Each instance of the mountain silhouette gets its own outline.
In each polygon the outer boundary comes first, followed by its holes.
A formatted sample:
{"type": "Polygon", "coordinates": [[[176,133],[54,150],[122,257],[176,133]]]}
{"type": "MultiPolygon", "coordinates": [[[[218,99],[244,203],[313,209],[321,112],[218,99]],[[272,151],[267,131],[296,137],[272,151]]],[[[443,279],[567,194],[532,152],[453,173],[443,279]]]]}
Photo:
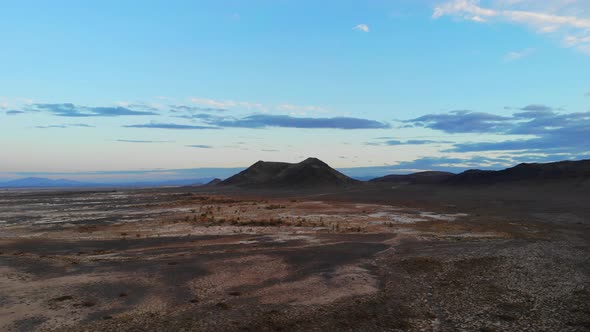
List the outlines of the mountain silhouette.
{"type": "Polygon", "coordinates": [[[426,172],[421,172],[404,175],[389,175],[377,178],[370,180],[370,182],[383,182],[405,184],[432,184],[443,183],[451,177],[456,174],[448,172],[428,171],[424,171],[426,172]]]}
{"type": "Polygon", "coordinates": [[[219,183],[219,185],[230,185],[244,187],[306,187],[329,186],[340,186],[359,182],[339,172],[317,158],[309,158],[299,163],[271,162],[259,161],[243,171],[219,183]]]}
{"type": "Polygon", "coordinates": [[[557,180],[590,178],[590,160],[581,160],[579,161],[563,161],[548,163],[522,163],[510,168],[498,171],[480,170],[469,170],[451,177],[446,182],[453,184],[489,184],[520,181],[534,181],[557,180]]]}

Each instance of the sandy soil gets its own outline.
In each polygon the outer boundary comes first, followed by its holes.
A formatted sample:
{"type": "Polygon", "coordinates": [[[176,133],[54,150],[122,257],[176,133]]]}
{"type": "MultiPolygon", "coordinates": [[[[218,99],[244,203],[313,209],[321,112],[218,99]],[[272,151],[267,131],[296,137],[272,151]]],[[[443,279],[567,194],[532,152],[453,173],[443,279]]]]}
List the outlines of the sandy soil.
{"type": "Polygon", "coordinates": [[[376,186],[317,192],[292,192],[272,193],[190,188],[116,191],[4,191],[0,193],[0,330],[5,331],[424,331],[584,331],[590,330],[590,220],[584,198],[562,195],[559,202],[541,195],[523,200],[514,189],[492,193],[478,189],[435,192],[429,187],[388,188],[376,186]]]}

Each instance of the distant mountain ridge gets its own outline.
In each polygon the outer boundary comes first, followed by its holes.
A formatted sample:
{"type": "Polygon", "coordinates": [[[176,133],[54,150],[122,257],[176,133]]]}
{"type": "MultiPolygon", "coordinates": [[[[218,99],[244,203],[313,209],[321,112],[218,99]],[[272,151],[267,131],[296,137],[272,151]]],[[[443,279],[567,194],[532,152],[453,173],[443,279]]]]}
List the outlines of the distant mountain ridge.
{"type": "Polygon", "coordinates": [[[424,171],[426,172],[421,172],[404,175],[398,175],[394,174],[381,177],[370,180],[370,182],[383,182],[405,184],[433,184],[442,183],[446,181],[450,178],[456,174],[448,172],[430,171],[424,171]]]}
{"type": "Polygon", "coordinates": [[[72,188],[95,187],[145,187],[172,186],[199,185],[209,182],[213,178],[191,179],[170,180],[160,181],[149,181],[127,182],[107,182],[103,183],[85,182],[66,179],[52,179],[37,177],[30,177],[2,182],[0,182],[0,188],[72,188]]]}
{"type": "MultiPolygon", "coordinates": [[[[349,185],[362,182],[349,177],[332,168],[317,158],[309,158],[299,163],[271,162],[259,161],[248,168],[222,181],[212,177],[208,178],[127,182],[85,182],[67,179],[52,179],[37,177],[32,177],[0,182],[0,188],[72,188],[95,187],[146,187],[207,185],[216,186],[232,185],[247,187],[270,187],[283,188],[294,187],[335,186],[349,185]]],[[[492,184],[496,183],[577,179],[590,179],[590,159],[575,161],[562,161],[547,163],[524,163],[502,170],[482,170],[474,169],[455,174],[447,172],[429,171],[403,175],[393,174],[371,179],[370,183],[475,185],[480,184],[492,184]]]]}
{"type": "Polygon", "coordinates": [[[381,182],[405,184],[443,184],[466,185],[489,184],[512,182],[539,181],[574,179],[590,179],[590,160],[582,160],[578,161],[563,161],[547,163],[522,163],[510,168],[502,170],[482,170],[476,169],[468,170],[458,174],[443,172],[428,171],[404,175],[389,175],[370,180],[370,182],[381,182]]]}
{"type": "Polygon", "coordinates": [[[299,163],[271,162],[259,161],[243,171],[217,184],[225,187],[229,185],[244,187],[306,187],[329,186],[340,186],[350,184],[359,183],[359,181],[353,179],[332,168],[322,161],[316,158],[309,158],[299,163]]]}
{"type": "Polygon", "coordinates": [[[78,187],[87,185],[89,184],[73,180],[63,179],[52,179],[36,177],[28,177],[4,182],[0,182],[0,187],[63,187],[78,187]]]}
{"type": "Polygon", "coordinates": [[[498,171],[478,170],[469,170],[453,176],[446,181],[451,184],[489,184],[507,182],[523,181],[571,179],[590,178],[590,160],[581,160],[579,161],[563,161],[548,163],[522,163],[510,168],[498,171]]]}

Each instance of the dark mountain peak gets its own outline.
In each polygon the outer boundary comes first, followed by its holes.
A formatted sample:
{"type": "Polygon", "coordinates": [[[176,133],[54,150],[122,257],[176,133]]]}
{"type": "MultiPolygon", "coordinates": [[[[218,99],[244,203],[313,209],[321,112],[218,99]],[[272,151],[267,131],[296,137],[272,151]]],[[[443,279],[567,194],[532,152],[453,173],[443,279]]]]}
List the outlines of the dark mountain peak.
{"type": "Polygon", "coordinates": [[[307,165],[312,165],[325,167],[329,167],[328,165],[319,159],[314,157],[310,157],[304,160],[305,161],[300,162],[300,164],[307,165]]]}
{"type": "Polygon", "coordinates": [[[214,178],[214,179],[207,183],[206,186],[214,186],[222,182],[222,180],[218,178],[214,178]]]}
{"type": "Polygon", "coordinates": [[[250,187],[302,187],[325,186],[334,186],[355,183],[356,181],[337,171],[322,161],[316,158],[308,158],[299,163],[269,162],[259,161],[243,171],[221,182],[220,185],[230,185],[250,187]]]}

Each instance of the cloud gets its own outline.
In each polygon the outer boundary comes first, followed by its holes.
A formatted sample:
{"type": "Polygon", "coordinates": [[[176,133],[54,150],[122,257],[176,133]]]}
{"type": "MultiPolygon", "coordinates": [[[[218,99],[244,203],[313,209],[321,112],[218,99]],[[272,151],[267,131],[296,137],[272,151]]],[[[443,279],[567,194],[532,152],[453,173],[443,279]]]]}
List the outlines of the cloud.
{"type": "Polygon", "coordinates": [[[575,154],[590,151],[590,124],[549,130],[539,134],[538,137],[530,139],[512,140],[497,142],[486,142],[457,144],[450,151],[454,152],[497,151],[518,151],[522,150],[527,151],[552,152],[565,152],[575,154]]]}
{"type": "Polygon", "coordinates": [[[503,155],[494,157],[475,155],[476,156],[456,157],[443,156],[431,157],[420,157],[414,160],[400,162],[396,164],[381,166],[362,167],[350,168],[339,168],[338,170],[349,176],[360,178],[375,177],[393,174],[405,174],[423,171],[444,171],[458,173],[466,170],[475,168],[484,169],[502,169],[513,166],[519,162],[544,162],[564,159],[560,156],[554,156],[536,155],[528,154],[515,157],[510,155],[503,155]]]}
{"type": "Polygon", "coordinates": [[[183,130],[195,130],[218,129],[222,129],[218,127],[191,125],[169,123],[149,123],[147,124],[143,124],[125,125],[122,127],[129,128],[137,128],[158,129],[162,129],[183,130]]]}
{"type": "Polygon", "coordinates": [[[373,120],[347,117],[320,118],[300,117],[295,117],[284,115],[277,115],[256,114],[240,118],[211,118],[205,119],[205,122],[211,125],[222,127],[253,128],[280,127],[286,128],[327,129],[383,129],[390,128],[389,124],[373,120]]]}
{"type": "Polygon", "coordinates": [[[520,155],[502,155],[490,157],[481,155],[469,156],[460,158],[443,156],[437,157],[423,157],[410,161],[401,162],[395,165],[387,166],[389,170],[389,174],[396,173],[401,174],[428,170],[452,172],[456,173],[464,171],[468,169],[489,169],[494,170],[503,169],[514,166],[516,164],[524,162],[537,162],[541,163],[562,160],[570,156],[558,154],[522,154],[520,155]]]}
{"type": "Polygon", "coordinates": [[[520,60],[531,55],[536,51],[532,48],[528,48],[520,51],[514,51],[507,53],[504,57],[504,61],[507,62],[511,62],[515,61],[520,60]]]}
{"type": "Polygon", "coordinates": [[[85,124],[61,124],[57,125],[43,125],[35,126],[35,128],[44,129],[60,128],[60,129],[76,127],[81,128],[93,128],[96,126],[85,124]]]}
{"type": "Polygon", "coordinates": [[[538,104],[532,104],[518,109],[525,111],[539,111],[546,112],[555,110],[551,107],[546,105],[538,104]]]}
{"type": "Polygon", "coordinates": [[[590,112],[568,113],[559,113],[553,108],[543,105],[533,104],[517,109],[522,110],[513,114],[509,117],[499,116],[487,113],[463,111],[446,114],[435,114],[427,115],[408,121],[417,126],[439,130],[449,133],[474,133],[503,135],[510,137],[514,135],[530,136],[526,138],[512,139],[497,142],[476,142],[455,144],[448,152],[504,151],[546,151],[576,154],[590,151],[590,112]]]}
{"type": "Polygon", "coordinates": [[[146,103],[138,102],[140,103],[122,102],[118,102],[117,105],[123,107],[135,110],[136,111],[140,111],[138,110],[144,111],[157,112],[159,111],[165,106],[159,103],[146,103]]]}
{"type": "Polygon", "coordinates": [[[81,106],[70,103],[63,103],[61,104],[34,104],[29,106],[26,110],[36,112],[47,112],[56,116],[69,117],[107,117],[130,116],[158,115],[158,113],[152,111],[138,110],[132,110],[132,109],[120,106],[114,107],[95,107],[81,106]]]}
{"type": "Polygon", "coordinates": [[[264,107],[261,103],[243,101],[223,100],[217,100],[213,99],[192,97],[193,98],[188,99],[193,103],[207,106],[213,108],[223,109],[235,107],[239,107],[247,109],[263,109],[264,107]]]}
{"type": "Polygon", "coordinates": [[[195,106],[179,105],[169,105],[170,110],[172,113],[179,112],[186,112],[190,113],[201,112],[227,112],[228,110],[224,108],[204,107],[195,106]]]}
{"type": "Polygon", "coordinates": [[[60,128],[66,128],[69,126],[63,125],[48,125],[44,126],[35,126],[35,128],[43,129],[60,128]]]}
{"type": "Polygon", "coordinates": [[[209,149],[213,147],[208,145],[202,145],[198,144],[196,145],[186,145],[186,147],[196,148],[205,149],[209,149]]]}
{"type": "Polygon", "coordinates": [[[439,144],[454,143],[449,141],[444,141],[424,140],[409,140],[401,142],[399,141],[393,140],[389,140],[384,143],[387,145],[418,145],[435,144],[439,144]]]}
{"type": "Polygon", "coordinates": [[[368,26],[369,25],[363,24],[359,24],[355,26],[354,25],[353,30],[361,31],[365,33],[371,32],[368,26]]]}
{"type": "MultiPolygon", "coordinates": [[[[554,108],[544,105],[537,104],[534,104],[519,108],[516,109],[522,111],[514,114],[513,116],[521,118],[530,119],[537,118],[545,116],[554,115],[554,108]]],[[[511,109],[510,107],[506,109],[511,109]]]]}
{"type": "Polygon", "coordinates": [[[145,140],[137,140],[121,139],[117,139],[116,142],[131,143],[171,143],[175,141],[163,141],[145,140]]]}
{"type": "Polygon", "coordinates": [[[406,140],[402,141],[391,137],[379,137],[375,139],[384,140],[380,142],[368,142],[364,143],[365,145],[376,146],[387,146],[410,145],[418,145],[439,144],[451,144],[455,142],[449,141],[440,141],[420,139],[414,139],[406,140]]]}
{"type": "Polygon", "coordinates": [[[193,113],[202,111],[205,112],[227,111],[229,109],[238,109],[261,112],[268,112],[272,110],[283,112],[288,112],[291,114],[298,114],[300,115],[309,112],[317,113],[318,112],[328,112],[329,110],[324,107],[315,105],[298,105],[289,103],[273,104],[264,104],[257,102],[226,100],[220,100],[205,98],[198,98],[195,97],[188,99],[193,103],[206,106],[207,107],[200,107],[180,106],[181,109],[193,111],[193,113]]]}
{"type": "Polygon", "coordinates": [[[281,104],[276,107],[276,108],[281,111],[287,111],[291,113],[303,114],[308,112],[319,113],[327,112],[328,110],[324,108],[319,106],[307,105],[281,104]]]}
{"type": "Polygon", "coordinates": [[[477,112],[465,110],[459,110],[444,114],[430,114],[402,122],[409,123],[415,126],[424,127],[443,131],[449,133],[466,133],[489,132],[496,132],[504,130],[511,126],[508,122],[512,118],[481,112],[477,112]]]}
{"type": "Polygon", "coordinates": [[[512,165],[512,160],[504,158],[496,158],[480,156],[475,156],[463,158],[447,157],[441,156],[443,157],[424,157],[411,161],[401,162],[391,167],[399,171],[410,171],[433,170],[441,171],[460,172],[466,169],[483,167],[487,168],[498,169],[512,165]]]}
{"type": "Polygon", "coordinates": [[[587,92],[585,95],[585,96],[590,97],[590,92],[587,92]]]}
{"type": "Polygon", "coordinates": [[[212,119],[219,119],[220,117],[215,115],[204,113],[199,113],[195,114],[186,114],[174,116],[174,117],[188,119],[199,119],[203,120],[212,119]]]}
{"type": "Polygon", "coordinates": [[[451,16],[480,23],[506,22],[519,25],[523,25],[533,29],[538,33],[558,36],[566,47],[574,47],[583,52],[590,54],[590,19],[587,15],[588,11],[584,10],[578,1],[562,0],[555,0],[533,1],[528,0],[518,1],[497,1],[486,7],[480,5],[480,0],[450,0],[435,7],[432,17],[436,19],[445,16],[451,16]]]}
{"type": "Polygon", "coordinates": [[[16,110],[10,110],[5,112],[6,115],[18,115],[26,113],[27,112],[16,110]]]}

